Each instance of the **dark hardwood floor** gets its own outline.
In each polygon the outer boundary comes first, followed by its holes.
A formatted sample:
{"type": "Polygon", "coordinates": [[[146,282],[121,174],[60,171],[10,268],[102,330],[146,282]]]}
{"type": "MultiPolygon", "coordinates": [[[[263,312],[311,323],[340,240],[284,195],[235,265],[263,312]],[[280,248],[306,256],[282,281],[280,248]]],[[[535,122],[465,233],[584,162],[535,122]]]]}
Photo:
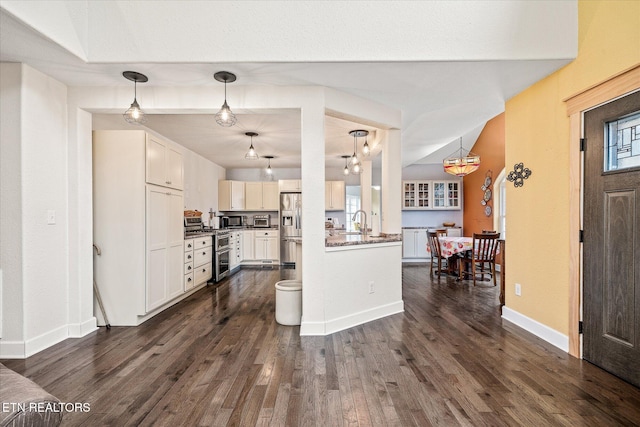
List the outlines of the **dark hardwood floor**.
{"type": "Polygon", "coordinates": [[[103,328],[81,339],[70,339],[25,360],[2,361],[8,367],[28,377],[65,402],[90,402],[90,412],[65,413],[63,426],[136,425],[201,426],[252,425],[287,426],[391,425],[400,426],[490,426],[513,425],[536,426],[589,426],[640,425],[640,390],[592,365],[572,357],[500,318],[497,288],[485,281],[474,288],[470,282],[441,279],[430,281],[428,265],[422,264],[403,266],[404,312],[325,337],[299,337],[299,327],[280,326],[274,320],[274,282],[291,276],[292,270],[245,269],[215,287],[208,287],[138,327],[103,328]]]}

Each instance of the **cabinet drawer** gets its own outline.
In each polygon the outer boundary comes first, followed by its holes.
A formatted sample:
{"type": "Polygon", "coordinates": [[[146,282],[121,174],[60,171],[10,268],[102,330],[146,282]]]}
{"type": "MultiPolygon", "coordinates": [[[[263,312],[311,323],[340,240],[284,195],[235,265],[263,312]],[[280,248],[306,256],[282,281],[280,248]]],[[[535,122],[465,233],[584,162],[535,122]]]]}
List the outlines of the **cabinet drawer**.
{"type": "Polygon", "coordinates": [[[213,246],[212,245],[212,236],[204,236],[206,237],[202,237],[193,239],[194,241],[194,249],[196,249],[213,246]]]}
{"type": "Polygon", "coordinates": [[[195,284],[200,284],[208,280],[212,277],[212,263],[210,262],[195,268],[194,276],[194,280],[195,284]]]}
{"type": "Polygon", "coordinates": [[[194,239],[185,239],[184,244],[184,251],[187,252],[193,250],[194,246],[194,239]]]}
{"type": "Polygon", "coordinates": [[[194,256],[193,251],[188,251],[190,252],[185,252],[184,257],[184,262],[186,263],[191,262],[194,260],[194,256]]]}
{"type": "Polygon", "coordinates": [[[193,262],[187,262],[189,263],[185,263],[184,270],[184,274],[188,274],[193,272],[194,265],[193,262]]]}
{"type": "Polygon", "coordinates": [[[272,237],[277,238],[278,236],[278,230],[255,230],[254,233],[255,233],[255,237],[272,237]]]}
{"type": "Polygon", "coordinates": [[[194,287],[195,284],[194,279],[194,273],[189,273],[184,276],[184,290],[187,291],[194,287]]]}
{"type": "Polygon", "coordinates": [[[194,260],[194,268],[195,268],[203,264],[212,262],[212,248],[210,247],[199,249],[195,249],[193,254],[194,260]]]}

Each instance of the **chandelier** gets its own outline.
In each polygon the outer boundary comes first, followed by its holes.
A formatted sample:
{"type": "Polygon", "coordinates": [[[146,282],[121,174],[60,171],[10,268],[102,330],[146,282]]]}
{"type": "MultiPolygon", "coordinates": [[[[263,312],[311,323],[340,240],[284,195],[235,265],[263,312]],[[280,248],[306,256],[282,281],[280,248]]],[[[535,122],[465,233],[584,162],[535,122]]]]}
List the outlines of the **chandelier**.
{"type": "MultiPolygon", "coordinates": [[[[349,173],[356,175],[362,174],[362,167],[361,162],[357,155],[357,139],[361,137],[366,137],[370,132],[366,130],[353,130],[349,132],[349,135],[353,136],[354,151],[347,166],[349,173]]],[[[368,156],[369,154],[369,148],[368,144],[365,139],[365,155],[368,156]]]]}
{"type": "Polygon", "coordinates": [[[460,148],[451,155],[443,160],[444,171],[448,173],[459,177],[463,177],[477,170],[480,165],[480,156],[473,153],[467,150],[462,147],[462,139],[460,136],[460,148]]]}

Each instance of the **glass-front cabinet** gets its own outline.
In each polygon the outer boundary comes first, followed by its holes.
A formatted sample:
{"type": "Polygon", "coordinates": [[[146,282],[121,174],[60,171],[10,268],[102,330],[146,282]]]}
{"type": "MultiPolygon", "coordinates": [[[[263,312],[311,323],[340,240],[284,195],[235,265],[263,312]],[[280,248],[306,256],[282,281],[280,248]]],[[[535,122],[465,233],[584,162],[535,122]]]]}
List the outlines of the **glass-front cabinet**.
{"type": "Polygon", "coordinates": [[[403,181],[403,209],[429,209],[431,206],[431,181],[403,181]]]}
{"type": "Polygon", "coordinates": [[[459,181],[403,181],[403,210],[430,210],[434,209],[449,210],[457,210],[461,209],[461,194],[459,181]]]}

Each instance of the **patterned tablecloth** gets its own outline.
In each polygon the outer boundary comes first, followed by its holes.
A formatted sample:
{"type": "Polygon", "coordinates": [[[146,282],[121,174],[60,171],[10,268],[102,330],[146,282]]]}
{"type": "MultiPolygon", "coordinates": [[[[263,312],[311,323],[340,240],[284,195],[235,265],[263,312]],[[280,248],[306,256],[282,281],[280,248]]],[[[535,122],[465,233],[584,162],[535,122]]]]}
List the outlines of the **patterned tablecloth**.
{"type": "MultiPolygon", "coordinates": [[[[473,243],[473,237],[441,237],[439,238],[441,245],[442,255],[448,258],[458,253],[461,253],[472,249],[473,243]]],[[[430,252],[430,247],[427,242],[427,251],[430,252]]]]}
{"type": "MultiPolygon", "coordinates": [[[[441,237],[439,238],[441,245],[442,255],[448,258],[458,253],[462,253],[469,250],[473,248],[473,237],[441,237]]],[[[427,251],[430,252],[430,247],[427,241],[427,251]]],[[[499,253],[499,249],[495,252],[499,253]]]]}

